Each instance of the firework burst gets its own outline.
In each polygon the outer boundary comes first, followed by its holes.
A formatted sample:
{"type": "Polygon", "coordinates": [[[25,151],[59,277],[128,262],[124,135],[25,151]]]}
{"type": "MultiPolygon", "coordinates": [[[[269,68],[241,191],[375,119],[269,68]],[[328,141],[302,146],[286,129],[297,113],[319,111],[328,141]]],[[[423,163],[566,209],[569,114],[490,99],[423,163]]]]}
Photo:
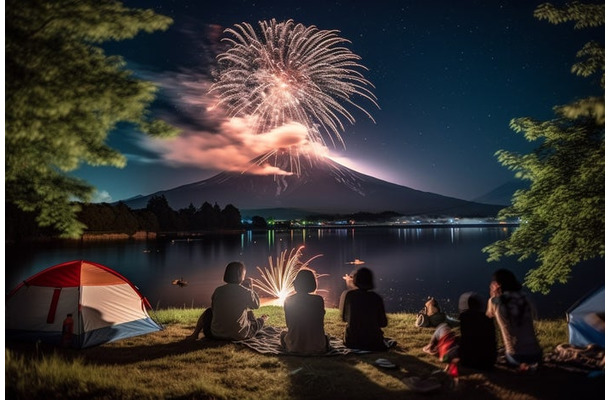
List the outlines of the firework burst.
{"type": "Polygon", "coordinates": [[[325,136],[329,138],[334,147],[338,143],[345,146],[341,133],[344,129],[342,118],[353,124],[355,120],[345,106],[352,106],[360,110],[374,121],[372,116],[354,101],[354,97],[364,98],[378,107],[375,96],[369,88],[374,87],[359,71],[366,68],[359,63],[360,58],[344,46],[349,41],[339,36],[337,30],[321,30],[314,26],[308,26],[289,20],[279,23],[273,20],[259,22],[260,34],[248,23],[238,24],[224,31],[231,36],[224,39],[231,47],[217,57],[221,68],[216,80],[209,90],[218,97],[217,105],[225,108],[231,117],[251,117],[253,129],[258,133],[263,133],[286,124],[295,122],[306,126],[310,142],[326,146],[325,136]]]}
{"type": "MultiPolygon", "coordinates": [[[[252,279],[253,286],[274,297],[279,299],[280,303],[283,304],[284,299],[293,292],[293,282],[298,272],[303,268],[308,268],[311,261],[323,255],[319,254],[309,259],[305,262],[301,261],[302,252],[304,245],[291,250],[289,254],[287,250],[282,251],[275,264],[271,255],[269,258],[269,268],[256,267],[261,275],[261,279],[252,279]]],[[[318,274],[314,272],[317,279],[327,274],[318,274]]]]}

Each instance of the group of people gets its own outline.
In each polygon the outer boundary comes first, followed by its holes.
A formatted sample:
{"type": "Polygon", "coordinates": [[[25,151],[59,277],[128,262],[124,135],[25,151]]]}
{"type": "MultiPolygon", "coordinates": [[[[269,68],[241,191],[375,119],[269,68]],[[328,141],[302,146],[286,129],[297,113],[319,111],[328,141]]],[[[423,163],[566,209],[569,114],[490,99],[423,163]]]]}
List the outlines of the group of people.
{"type": "MultiPolygon", "coordinates": [[[[533,320],[533,309],[514,274],[507,269],[501,269],[493,273],[488,304],[478,295],[470,291],[459,298],[459,318],[460,332],[459,337],[447,323],[441,323],[436,329],[424,351],[438,355],[440,360],[447,363],[458,362],[470,367],[484,369],[493,367],[497,357],[495,319],[502,336],[506,361],[510,364],[526,370],[535,366],[542,359],[542,352],[535,335],[533,320]]],[[[260,300],[251,283],[245,283],[246,267],[242,262],[232,262],[227,265],[224,276],[225,285],[218,287],[212,295],[212,304],[200,317],[189,339],[197,339],[202,331],[207,338],[218,339],[241,340],[253,337],[265,325],[268,315],[256,318],[252,310],[260,307],[260,300]]],[[[341,295],[339,305],[341,318],[346,324],[343,341],[346,347],[363,350],[382,351],[389,347],[382,330],[388,323],[383,300],[374,290],[374,280],[372,270],[362,267],[345,277],[346,289],[341,295]]],[[[323,298],[315,293],[317,286],[316,275],[311,269],[302,268],[293,280],[294,294],[285,299],[284,308],[287,329],[281,332],[280,341],[286,351],[297,354],[321,354],[329,351],[329,338],[324,329],[325,306],[323,298]]]]}
{"type": "Polygon", "coordinates": [[[534,371],[542,358],[542,350],[535,335],[533,308],[527,297],[522,290],[522,286],[512,272],[506,269],[499,269],[493,274],[490,286],[490,294],[487,304],[479,294],[472,292],[464,293],[458,301],[460,336],[456,335],[446,322],[439,324],[433,334],[429,344],[423,348],[424,352],[438,355],[440,361],[447,363],[449,368],[458,361],[465,366],[481,369],[488,369],[493,367],[497,359],[496,330],[494,319],[500,331],[504,348],[503,352],[507,363],[524,371],[534,371]]]}

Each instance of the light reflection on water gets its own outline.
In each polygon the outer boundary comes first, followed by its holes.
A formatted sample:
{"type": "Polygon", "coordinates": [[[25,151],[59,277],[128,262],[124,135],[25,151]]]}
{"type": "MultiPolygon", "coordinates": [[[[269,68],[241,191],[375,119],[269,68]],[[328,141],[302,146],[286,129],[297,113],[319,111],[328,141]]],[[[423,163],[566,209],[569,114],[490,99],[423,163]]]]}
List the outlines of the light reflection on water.
{"type": "MultiPolygon", "coordinates": [[[[521,280],[532,264],[510,260],[497,263],[486,263],[486,255],[480,250],[486,245],[509,236],[513,228],[501,227],[458,227],[454,228],[348,228],[247,232],[231,234],[213,234],[197,239],[110,242],[87,242],[70,245],[55,245],[31,244],[26,247],[6,245],[6,276],[5,289],[7,293],[22,280],[50,266],[75,259],[83,259],[99,263],[114,269],[132,281],[150,301],[154,308],[204,306],[209,306],[211,293],[222,283],[224,268],[229,261],[240,260],[246,264],[248,277],[259,277],[255,266],[268,267],[270,256],[275,261],[282,251],[304,245],[302,261],[322,253],[311,265],[318,273],[330,275],[319,279],[320,294],[324,297],[327,307],[336,307],[345,284],[342,276],[358,267],[353,260],[363,260],[365,266],[373,270],[376,280],[376,291],[382,295],[389,312],[416,312],[422,307],[427,296],[435,296],[449,313],[456,313],[459,294],[473,289],[486,297],[491,273],[501,267],[512,269],[521,280]],[[188,286],[181,288],[171,284],[172,280],[180,278],[188,281],[188,286]]],[[[561,316],[570,305],[598,283],[604,280],[604,260],[596,260],[574,268],[573,278],[568,285],[556,285],[549,296],[532,295],[541,317],[561,316]]]]}

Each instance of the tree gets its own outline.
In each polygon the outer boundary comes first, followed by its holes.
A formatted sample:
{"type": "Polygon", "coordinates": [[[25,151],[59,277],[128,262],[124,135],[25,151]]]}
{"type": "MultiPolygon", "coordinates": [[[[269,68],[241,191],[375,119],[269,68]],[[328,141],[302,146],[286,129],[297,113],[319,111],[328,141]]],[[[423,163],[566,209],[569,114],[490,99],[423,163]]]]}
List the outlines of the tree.
{"type": "Polygon", "coordinates": [[[178,215],[170,206],[165,196],[164,195],[158,196],[154,195],[148,200],[146,209],[154,214],[157,218],[160,230],[163,231],[175,231],[181,229],[179,221],[178,215]]]}
{"type": "MultiPolygon", "coordinates": [[[[519,118],[511,121],[510,127],[530,141],[542,141],[531,154],[521,155],[501,150],[496,153],[500,162],[516,173],[516,177],[530,182],[529,188],[516,191],[510,206],[500,211],[500,218],[520,217],[521,223],[509,238],[493,243],[482,250],[489,254],[488,261],[497,261],[503,256],[518,256],[519,261],[536,256],[537,267],[527,272],[525,283],[531,290],[549,293],[552,283],[567,283],[573,267],[582,261],[604,256],[604,208],[605,98],[603,94],[578,100],[570,104],[553,108],[557,117],[549,121],[538,121],[532,118],[519,118]]],[[[566,9],[559,9],[549,4],[540,5],[534,13],[535,17],[554,23],[575,21],[575,28],[596,27],[604,24],[604,5],[586,5],[572,2],[566,9]]],[[[580,76],[589,77],[599,73],[602,92],[604,88],[604,47],[594,42],[588,42],[576,55],[582,60],[573,66],[572,72],[580,76]]]]}
{"type": "Polygon", "coordinates": [[[241,214],[239,210],[231,204],[227,204],[221,212],[222,220],[222,227],[230,229],[237,229],[242,227],[241,218],[241,214]]]}
{"type": "Polygon", "coordinates": [[[125,67],[121,57],[106,56],[98,44],[106,41],[132,38],[140,31],[150,32],[166,29],[172,22],[170,18],[156,14],[151,10],[129,9],[116,0],[85,0],[81,1],[61,0],[8,0],[6,4],[5,73],[6,136],[5,179],[6,201],[17,206],[22,210],[35,212],[38,225],[55,227],[66,237],[78,237],[84,228],[76,216],[80,206],[74,200],[89,201],[94,189],[85,181],[72,177],[68,174],[83,164],[121,167],[125,165],[125,157],[105,143],[108,135],[120,122],[130,123],[145,133],[161,137],[174,135],[176,130],[162,121],[150,119],[147,110],[155,95],[156,88],[152,83],[138,80],[125,67]]]}
{"type": "Polygon", "coordinates": [[[191,202],[188,207],[179,210],[178,213],[183,229],[193,231],[199,229],[196,218],[197,210],[191,202]]]}
{"type": "Polygon", "coordinates": [[[115,218],[115,213],[112,206],[107,203],[89,203],[87,204],[81,204],[80,207],[81,208],[77,215],[80,222],[87,227],[87,231],[93,232],[98,231],[98,232],[105,231],[114,231],[115,227],[113,225],[115,218]]]}
{"type": "Polygon", "coordinates": [[[211,229],[216,227],[214,225],[215,221],[215,212],[213,206],[207,201],[202,204],[197,213],[197,225],[199,229],[211,229]]]}
{"type": "Polygon", "coordinates": [[[129,207],[123,202],[119,202],[113,209],[114,213],[114,220],[112,221],[112,225],[117,232],[126,233],[129,235],[133,235],[137,232],[139,228],[139,224],[138,220],[129,207]]]}
{"type": "Polygon", "coordinates": [[[160,229],[158,221],[156,215],[149,210],[145,209],[141,209],[133,211],[138,221],[139,229],[144,231],[148,233],[149,232],[158,232],[160,229]]]}
{"type": "Polygon", "coordinates": [[[253,216],[252,219],[252,227],[255,228],[267,228],[267,222],[263,217],[259,216],[253,216]]]}

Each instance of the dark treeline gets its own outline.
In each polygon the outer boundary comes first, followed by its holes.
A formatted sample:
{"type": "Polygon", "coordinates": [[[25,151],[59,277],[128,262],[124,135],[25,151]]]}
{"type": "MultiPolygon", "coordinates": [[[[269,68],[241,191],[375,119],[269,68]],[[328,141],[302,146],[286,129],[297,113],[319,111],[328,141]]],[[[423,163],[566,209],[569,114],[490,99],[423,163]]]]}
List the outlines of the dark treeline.
{"type": "Polygon", "coordinates": [[[86,225],[88,232],[98,232],[109,231],[117,233],[126,233],[130,235],[138,231],[157,232],[201,231],[206,230],[229,229],[238,229],[242,227],[240,210],[230,204],[221,209],[219,205],[205,202],[197,209],[192,203],[186,208],[176,211],[171,208],[165,196],[152,196],[144,209],[133,210],[123,203],[113,205],[105,203],[93,204],[83,204],[78,216],[79,220],[86,225]]]}
{"type": "MultiPolygon", "coordinates": [[[[102,203],[79,203],[81,209],[78,213],[78,220],[86,226],[85,233],[94,233],[98,232],[127,234],[132,235],[139,231],[152,232],[172,232],[199,231],[242,228],[241,213],[237,208],[230,204],[221,209],[219,205],[205,202],[197,209],[192,203],[186,208],[176,211],[172,209],[164,196],[153,196],[148,202],[146,208],[133,210],[122,202],[116,204],[102,203]]],[[[46,227],[39,227],[34,213],[22,211],[8,201],[5,205],[6,216],[5,229],[6,239],[16,241],[30,239],[59,237],[59,231],[46,227]]]]}

